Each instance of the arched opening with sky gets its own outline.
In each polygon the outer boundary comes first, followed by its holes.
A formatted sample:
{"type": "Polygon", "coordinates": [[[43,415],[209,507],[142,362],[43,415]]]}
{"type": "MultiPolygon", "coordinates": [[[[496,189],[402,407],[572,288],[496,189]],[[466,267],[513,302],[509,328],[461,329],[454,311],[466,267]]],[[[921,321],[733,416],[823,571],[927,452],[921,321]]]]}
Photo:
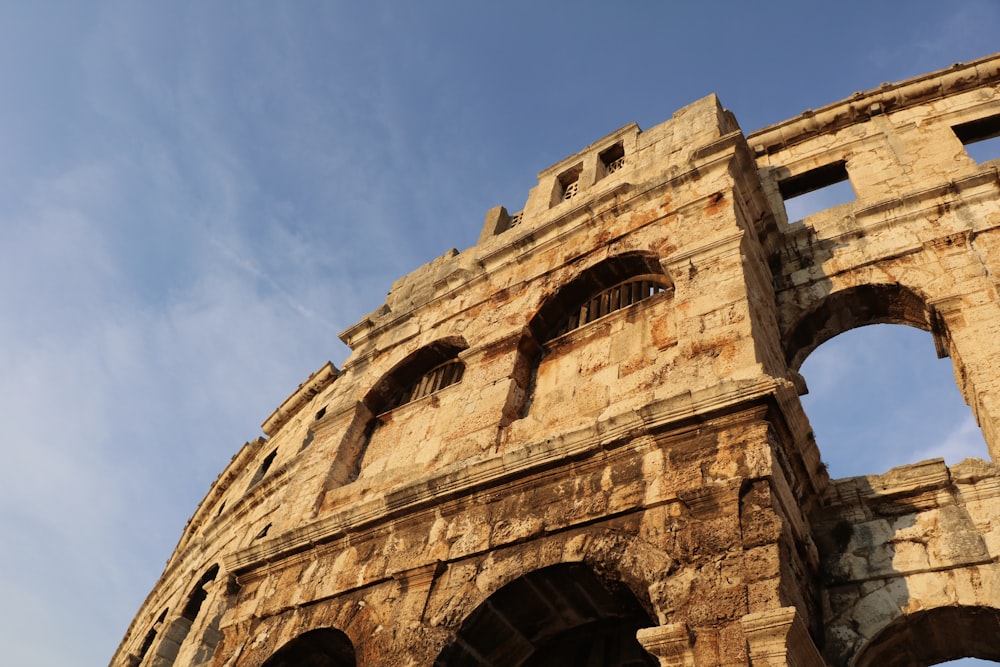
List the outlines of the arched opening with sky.
{"type": "Polygon", "coordinates": [[[970,456],[989,460],[985,442],[970,409],[964,402],[955,383],[951,359],[937,359],[931,334],[905,325],[876,324],[854,329],[838,335],[816,348],[805,361],[800,369],[810,392],[801,398],[831,478],[883,473],[893,467],[940,456],[950,465],[970,456]]]}

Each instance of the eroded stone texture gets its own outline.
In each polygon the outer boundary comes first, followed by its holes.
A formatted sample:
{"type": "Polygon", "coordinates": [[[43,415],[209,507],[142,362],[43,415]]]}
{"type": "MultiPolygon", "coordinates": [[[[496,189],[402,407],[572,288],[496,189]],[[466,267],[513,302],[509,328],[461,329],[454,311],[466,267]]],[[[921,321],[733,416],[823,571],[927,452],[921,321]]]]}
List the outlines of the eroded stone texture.
{"type": "Polygon", "coordinates": [[[829,482],[799,400],[801,361],[821,342],[849,328],[877,322],[905,323],[933,332],[940,354],[952,357],[960,390],[972,407],[995,457],[998,450],[1000,309],[996,280],[1000,248],[997,161],[978,165],[966,155],[962,143],[1000,131],[1000,56],[866,93],[745,136],[714,96],[697,101],[648,131],[629,125],[542,172],[522,211],[489,210],[478,245],[448,253],[396,282],[383,305],[341,336],[353,351],[340,371],[327,363],[299,387],[263,424],[266,436],[244,446],[210,490],[119,648],[111,665],[574,665],[909,665],[963,655],[1000,658],[1000,570],[994,565],[1000,548],[1000,478],[990,462],[923,462],[875,476],[829,482]],[[787,220],[783,198],[846,176],[858,199],[792,222],[787,220]],[[941,633],[938,622],[968,625],[975,633],[941,633]]]}

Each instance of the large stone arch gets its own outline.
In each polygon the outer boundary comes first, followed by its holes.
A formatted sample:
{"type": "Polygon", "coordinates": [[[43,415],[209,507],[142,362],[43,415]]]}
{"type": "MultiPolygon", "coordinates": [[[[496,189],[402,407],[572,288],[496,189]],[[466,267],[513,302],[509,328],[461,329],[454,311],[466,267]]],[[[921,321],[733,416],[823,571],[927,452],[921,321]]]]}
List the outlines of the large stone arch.
{"type": "Polygon", "coordinates": [[[597,532],[580,531],[556,536],[493,552],[476,563],[477,576],[461,588],[444,591],[430,597],[424,616],[432,627],[443,627],[456,637],[465,622],[502,590],[516,581],[537,572],[553,567],[571,565],[585,569],[606,586],[634,599],[649,626],[664,622],[664,610],[671,605],[662,598],[666,580],[678,565],[671,556],[655,546],[636,536],[612,530],[597,532]]]}
{"type": "Polygon", "coordinates": [[[1000,662],[1000,609],[988,606],[948,606],[922,610],[897,617],[861,648],[851,662],[852,667],[909,667],[917,665],[930,665],[965,657],[970,657],[1000,662]]]}
{"type": "Polygon", "coordinates": [[[593,569],[582,563],[562,563],[531,571],[506,584],[492,594],[468,616],[434,663],[441,667],[517,667],[566,666],[595,663],[611,667],[655,666],[656,662],[641,646],[635,636],[636,630],[654,624],[626,585],[599,577],[593,569]]]}
{"type": "MultiPolygon", "coordinates": [[[[289,667],[303,665],[322,667],[350,667],[380,664],[371,660],[372,638],[378,636],[390,619],[399,621],[394,615],[398,610],[391,610],[381,603],[374,588],[356,590],[350,595],[327,600],[321,603],[286,609],[274,614],[265,614],[253,619],[244,620],[227,632],[226,640],[249,635],[256,639],[250,643],[237,641],[225,644],[216,655],[214,664],[232,667],[289,667]]],[[[393,593],[398,594],[399,586],[393,586],[393,593]]]]}
{"type": "Polygon", "coordinates": [[[262,667],[298,667],[302,666],[315,667],[356,667],[355,647],[345,633],[333,628],[318,628],[304,633],[285,644],[263,663],[262,667]]]}
{"type": "Polygon", "coordinates": [[[874,324],[903,324],[934,333],[936,324],[925,298],[912,288],[899,283],[868,283],[844,288],[831,293],[816,302],[798,317],[784,333],[782,342],[787,363],[796,372],[808,356],[820,345],[837,335],[859,327],[874,324]]]}

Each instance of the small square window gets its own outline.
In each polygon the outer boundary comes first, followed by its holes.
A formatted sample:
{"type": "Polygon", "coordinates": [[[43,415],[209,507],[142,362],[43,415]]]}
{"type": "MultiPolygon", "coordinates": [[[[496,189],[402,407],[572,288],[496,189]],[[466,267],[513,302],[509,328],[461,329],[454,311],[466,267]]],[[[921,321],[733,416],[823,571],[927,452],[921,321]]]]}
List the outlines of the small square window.
{"type": "Polygon", "coordinates": [[[845,161],[838,161],[780,181],[778,185],[780,193],[785,203],[788,221],[800,220],[810,215],[856,199],[855,195],[849,179],[845,161]]]}
{"type": "Polygon", "coordinates": [[[967,154],[979,164],[1000,158],[1000,115],[993,116],[957,125],[952,128],[956,135],[965,147],[967,154]]]}
{"type": "Polygon", "coordinates": [[[577,195],[579,191],[579,181],[582,171],[582,164],[578,164],[572,168],[560,174],[557,180],[557,186],[553,201],[553,205],[571,199],[577,195]]]}
{"type": "Polygon", "coordinates": [[[603,170],[603,175],[607,176],[621,169],[625,164],[625,155],[623,146],[620,142],[599,153],[599,157],[603,170]]]}

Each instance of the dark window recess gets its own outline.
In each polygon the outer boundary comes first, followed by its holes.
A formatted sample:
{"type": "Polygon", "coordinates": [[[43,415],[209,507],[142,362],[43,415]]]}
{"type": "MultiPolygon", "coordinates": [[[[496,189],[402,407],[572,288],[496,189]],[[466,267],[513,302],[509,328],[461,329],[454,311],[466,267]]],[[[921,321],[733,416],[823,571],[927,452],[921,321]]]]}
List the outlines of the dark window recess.
{"type": "Polygon", "coordinates": [[[226,501],[223,501],[220,505],[218,510],[216,516],[220,516],[224,510],[226,506],[226,501]]]}
{"type": "Polygon", "coordinates": [[[612,146],[599,154],[599,157],[604,170],[604,176],[609,175],[621,169],[625,164],[625,155],[623,145],[619,143],[612,146]]]}
{"type": "Polygon", "coordinates": [[[315,416],[315,420],[318,420],[325,416],[327,408],[327,406],[325,406],[319,410],[316,414],[315,416]]]}
{"type": "Polygon", "coordinates": [[[812,214],[856,199],[850,183],[845,161],[838,161],[780,181],[778,185],[780,193],[785,203],[788,221],[800,220],[812,214]]]}
{"type": "Polygon", "coordinates": [[[330,667],[355,667],[357,663],[354,648],[349,638],[342,631],[331,628],[321,628],[306,632],[284,645],[264,663],[262,667],[284,667],[296,665],[306,665],[330,667]]]}
{"type": "Polygon", "coordinates": [[[560,200],[565,201],[574,198],[579,190],[579,179],[582,172],[582,165],[578,165],[572,169],[565,172],[559,176],[558,180],[560,188],[560,200]]]}
{"type": "Polygon", "coordinates": [[[266,474],[276,458],[277,450],[275,449],[265,457],[250,483],[248,487],[248,490],[257,484],[266,474]]]}
{"type": "Polygon", "coordinates": [[[619,310],[666,290],[668,288],[663,284],[650,279],[631,281],[619,284],[598,293],[570,312],[555,330],[552,336],[556,336],[569,332],[612,312],[619,310]]]}
{"type": "Polygon", "coordinates": [[[143,641],[137,656],[137,663],[142,661],[148,651],[151,647],[157,633],[155,626],[149,630],[143,641]]]}
{"type": "Polygon", "coordinates": [[[154,641],[158,631],[165,619],[167,611],[166,608],[158,618],[148,632],[141,644],[136,663],[141,663],[143,659],[151,647],[154,641]]]}
{"type": "Polygon", "coordinates": [[[955,126],[952,128],[956,135],[966,148],[966,152],[979,164],[1000,158],[1000,114],[955,126]]]}
{"type": "Polygon", "coordinates": [[[379,380],[362,399],[364,406],[374,415],[379,415],[402,404],[416,399],[460,381],[464,370],[464,365],[457,357],[467,346],[464,340],[456,337],[435,341],[415,351],[402,360],[379,380]],[[458,364],[454,367],[447,368],[451,363],[458,364]]]}
{"type": "Polygon", "coordinates": [[[218,573],[219,569],[218,565],[213,565],[202,577],[197,584],[191,594],[180,616],[192,622],[196,619],[201,607],[207,596],[206,586],[213,581],[218,573]]]}
{"type": "Polygon", "coordinates": [[[254,540],[258,540],[266,537],[269,531],[272,526],[273,525],[269,523],[255,536],[254,540]]]}
{"type": "Polygon", "coordinates": [[[422,398],[449,386],[460,382],[464,372],[464,363],[457,359],[453,359],[433,368],[408,387],[386,409],[391,409],[422,398]]]}

